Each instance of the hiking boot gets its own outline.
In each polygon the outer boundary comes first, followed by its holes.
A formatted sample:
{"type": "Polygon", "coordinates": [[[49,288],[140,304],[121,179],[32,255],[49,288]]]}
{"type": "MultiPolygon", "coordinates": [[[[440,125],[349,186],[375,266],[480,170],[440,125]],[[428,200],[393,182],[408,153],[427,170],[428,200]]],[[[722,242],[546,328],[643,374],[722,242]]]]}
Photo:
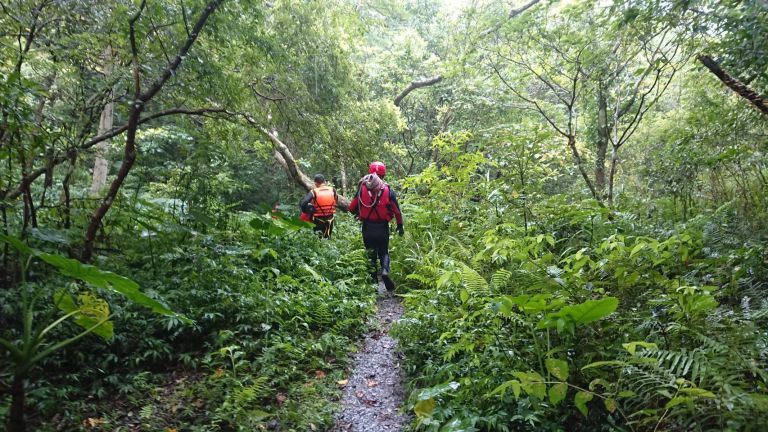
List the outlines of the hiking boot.
{"type": "Polygon", "coordinates": [[[394,282],[390,279],[388,275],[386,275],[382,274],[382,279],[387,291],[394,291],[395,287],[395,286],[394,282]]]}

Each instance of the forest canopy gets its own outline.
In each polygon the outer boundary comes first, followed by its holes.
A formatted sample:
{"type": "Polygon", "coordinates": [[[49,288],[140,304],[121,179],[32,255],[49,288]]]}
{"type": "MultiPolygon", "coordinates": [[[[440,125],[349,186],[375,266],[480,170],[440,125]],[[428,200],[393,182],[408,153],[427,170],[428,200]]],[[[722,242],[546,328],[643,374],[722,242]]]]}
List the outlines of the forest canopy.
{"type": "Polygon", "coordinates": [[[768,4],[763,0],[322,0],[0,0],[0,422],[10,430],[333,430],[340,389],[377,302],[358,222],[345,211],[371,161],[383,161],[404,216],[405,235],[391,239],[392,273],[406,312],[393,328],[406,377],[404,412],[413,431],[609,430],[614,431],[765,430],[768,426],[768,101],[768,4]],[[299,217],[298,204],[320,172],[339,193],[333,239],[321,241],[299,217]]]}

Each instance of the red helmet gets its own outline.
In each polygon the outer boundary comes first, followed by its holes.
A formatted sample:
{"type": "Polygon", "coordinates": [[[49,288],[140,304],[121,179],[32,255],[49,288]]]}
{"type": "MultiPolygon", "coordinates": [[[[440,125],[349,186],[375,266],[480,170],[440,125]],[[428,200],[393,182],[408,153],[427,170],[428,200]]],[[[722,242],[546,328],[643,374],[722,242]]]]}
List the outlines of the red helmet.
{"type": "Polygon", "coordinates": [[[377,161],[373,161],[369,166],[369,173],[376,173],[378,176],[383,178],[386,172],[386,167],[383,162],[377,161]]]}

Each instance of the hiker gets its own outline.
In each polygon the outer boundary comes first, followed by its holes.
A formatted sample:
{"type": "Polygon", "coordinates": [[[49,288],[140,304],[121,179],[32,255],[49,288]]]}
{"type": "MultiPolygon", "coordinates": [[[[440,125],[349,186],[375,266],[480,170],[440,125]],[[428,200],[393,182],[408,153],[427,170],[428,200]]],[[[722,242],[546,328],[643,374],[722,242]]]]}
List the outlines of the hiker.
{"type": "Polygon", "coordinates": [[[362,222],[362,232],[363,240],[374,270],[371,275],[374,281],[377,282],[377,260],[381,266],[381,277],[388,291],[395,290],[395,285],[390,276],[390,260],[388,248],[389,242],[389,222],[395,217],[397,224],[397,232],[401,237],[404,233],[402,216],[395,193],[383,179],[386,173],[386,167],[382,162],[376,161],[369,164],[369,174],[360,179],[357,191],[349,206],[349,211],[357,216],[362,222]]]}
{"type": "Polygon", "coordinates": [[[302,214],[306,214],[315,224],[314,231],[318,232],[323,238],[330,238],[333,229],[337,200],[337,194],[335,189],[331,186],[326,184],[325,177],[321,174],[317,174],[314,178],[315,187],[309,191],[300,204],[302,214]]]}

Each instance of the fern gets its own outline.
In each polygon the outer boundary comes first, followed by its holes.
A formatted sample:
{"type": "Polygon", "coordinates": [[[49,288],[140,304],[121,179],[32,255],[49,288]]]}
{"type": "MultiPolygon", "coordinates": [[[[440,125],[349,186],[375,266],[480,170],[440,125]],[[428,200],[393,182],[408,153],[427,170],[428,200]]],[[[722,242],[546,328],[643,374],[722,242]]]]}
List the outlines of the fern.
{"type": "Polygon", "coordinates": [[[505,269],[499,269],[492,275],[490,284],[491,288],[494,293],[499,293],[505,288],[512,278],[513,274],[509,271],[505,269]]]}
{"type": "Polygon", "coordinates": [[[486,280],[476,271],[464,263],[461,263],[461,273],[462,281],[469,292],[475,295],[489,295],[490,293],[489,286],[486,280]]]}
{"type": "Polygon", "coordinates": [[[333,315],[329,307],[326,303],[316,303],[313,308],[309,309],[309,314],[310,322],[317,324],[323,325],[327,325],[333,321],[333,315]]]}

